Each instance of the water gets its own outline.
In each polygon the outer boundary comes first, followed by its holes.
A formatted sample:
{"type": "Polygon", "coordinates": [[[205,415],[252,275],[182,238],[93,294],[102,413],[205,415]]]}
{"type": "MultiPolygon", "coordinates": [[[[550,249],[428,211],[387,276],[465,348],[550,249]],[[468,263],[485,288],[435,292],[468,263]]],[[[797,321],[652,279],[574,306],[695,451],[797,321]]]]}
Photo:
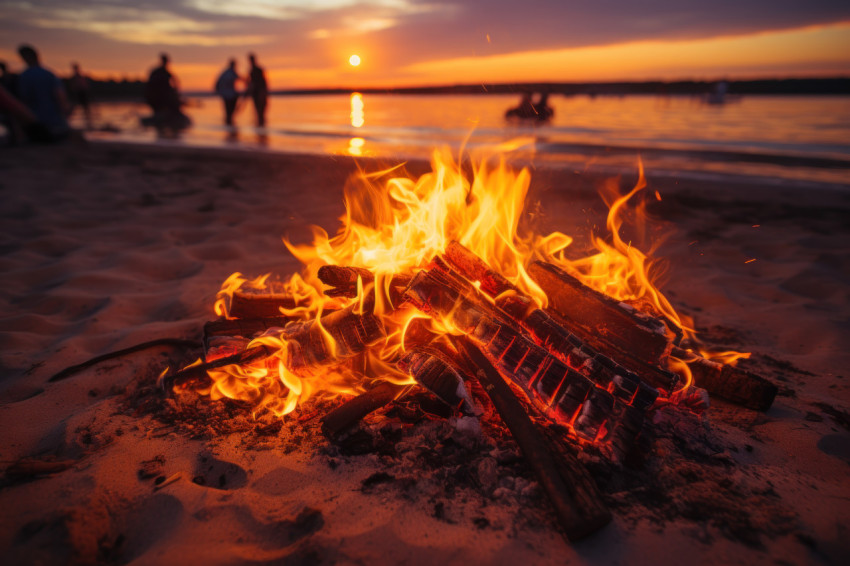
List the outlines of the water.
{"type": "Polygon", "coordinates": [[[746,97],[721,105],[708,105],[698,98],[638,96],[616,97],[554,96],[549,100],[556,113],[549,124],[538,125],[505,121],[504,110],[517,104],[519,97],[498,95],[457,95],[435,96],[395,95],[320,95],[316,96],[275,96],[270,100],[267,129],[255,129],[253,109],[247,100],[237,114],[235,129],[223,127],[221,102],[216,98],[191,98],[186,110],[195,124],[176,140],[157,140],[154,130],[140,128],[138,117],[150,113],[142,104],[99,104],[97,123],[118,126],[120,133],[89,133],[90,137],[199,146],[228,146],[236,149],[358,155],[397,159],[427,157],[435,146],[447,144],[456,149],[462,146],[472,149],[523,140],[526,158],[533,149],[535,161],[574,169],[633,170],[639,154],[650,172],[670,173],[759,175],[785,179],[850,184],[850,97],[746,97]]]}

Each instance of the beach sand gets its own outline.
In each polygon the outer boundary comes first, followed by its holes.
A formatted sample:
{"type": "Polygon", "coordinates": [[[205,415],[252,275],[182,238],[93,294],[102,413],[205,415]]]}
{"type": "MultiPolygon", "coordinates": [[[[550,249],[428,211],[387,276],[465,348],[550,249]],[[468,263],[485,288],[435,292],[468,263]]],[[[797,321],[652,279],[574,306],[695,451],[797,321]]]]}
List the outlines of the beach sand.
{"type": "MultiPolygon", "coordinates": [[[[13,148],[0,151],[2,214],[0,317],[0,463],[5,473],[0,489],[0,554],[3,564],[121,563],[148,564],[677,564],[850,564],[850,351],[850,187],[736,178],[647,177],[662,200],[649,199],[654,235],[668,234],[657,252],[670,265],[664,289],[678,310],[692,316],[709,345],[754,352],[745,365],[781,386],[772,409],[762,414],[715,400],[704,418],[690,417],[677,424],[660,411],[647,426],[656,451],[649,464],[631,463],[597,481],[614,513],[613,523],[589,539],[568,545],[524,463],[487,455],[500,448],[450,421],[420,425],[376,452],[346,455],[318,433],[320,418],[309,405],[281,422],[251,417],[250,408],[222,402],[198,415],[152,389],[162,368],[192,361],[190,352],[162,346],[108,361],[57,382],[47,381],[58,371],[98,355],[157,338],[199,339],[221,281],[236,270],[253,277],[270,271],[285,277],[300,267],[280,241],[285,232],[304,242],[313,223],[334,231],[343,212],[342,186],[358,166],[352,158],[239,153],[182,148],[82,144],[47,148],[13,148]],[[457,459],[427,468],[411,443],[445,446],[450,440],[458,453],[496,461],[495,479],[457,459]],[[682,445],[678,426],[706,440],[698,451],[682,445]],[[53,465],[52,473],[34,474],[37,466],[53,465]]],[[[590,229],[604,225],[605,205],[597,194],[598,173],[541,168],[532,171],[531,201],[541,201],[542,227],[577,235],[576,247],[586,242],[590,229]]],[[[426,172],[427,164],[410,164],[413,172],[426,172]]]]}

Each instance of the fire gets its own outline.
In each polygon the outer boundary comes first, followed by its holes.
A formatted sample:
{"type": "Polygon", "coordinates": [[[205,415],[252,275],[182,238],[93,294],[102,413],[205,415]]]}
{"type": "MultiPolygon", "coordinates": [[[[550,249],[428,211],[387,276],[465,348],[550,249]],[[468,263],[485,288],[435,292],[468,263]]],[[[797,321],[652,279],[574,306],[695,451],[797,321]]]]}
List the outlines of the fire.
{"type": "MultiPolygon", "coordinates": [[[[215,399],[225,397],[249,401],[280,416],[289,413],[312,396],[350,394],[362,389],[370,379],[384,379],[400,384],[412,382],[395,364],[406,351],[411,334],[426,332],[438,339],[456,331],[448,320],[434,320],[400,301],[393,287],[393,277],[402,274],[411,276],[421,270],[454,239],[461,243],[544,309],[548,298],[527,274],[526,266],[537,258],[557,264],[587,285],[616,299],[635,304],[667,319],[693,337],[692,321],[678,314],[655,284],[661,272],[646,254],[619,236],[626,204],[646,186],[642,165],[636,186],[626,194],[611,199],[607,223],[608,239],[594,235],[595,253],[578,260],[569,260],[565,252],[574,239],[560,231],[543,236],[519,228],[531,178],[528,169],[515,170],[508,165],[503,156],[475,159],[469,173],[445,150],[437,150],[432,156],[432,171],[414,180],[400,166],[376,172],[360,171],[344,190],[346,213],[340,218],[341,226],[335,236],[314,225],[311,244],[296,244],[284,237],[285,246],[305,267],[275,289],[293,298],[294,307],[279,309],[290,321],[286,327],[273,329],[248,344],[248,348],[263,346],[274,352],[273,356],[245,366],[229,365],[208,372],[213,384],[199,392],[215,399]],[[357,313],[374,313],[386,331],[377,344],[353,357],[322,323],[323,314],[350,308],[357,313]],[[356,297],[326,296],[317,272],[324,265],[347,266],[367,270],[373,279],[358,277],[356,297]],[[294,328],[307,328],[322,340],[328,359],[303,373],[294,368],[290,340],[294,328]]],[[[229,317],[234,292],[265,292],[270,288],[269,274],[250,280],[235,272],[222,285],[213,308],[218,316],[229,317]]],[[[687,374],[687,365],[673,358],[670,369],[687,374]]]]}

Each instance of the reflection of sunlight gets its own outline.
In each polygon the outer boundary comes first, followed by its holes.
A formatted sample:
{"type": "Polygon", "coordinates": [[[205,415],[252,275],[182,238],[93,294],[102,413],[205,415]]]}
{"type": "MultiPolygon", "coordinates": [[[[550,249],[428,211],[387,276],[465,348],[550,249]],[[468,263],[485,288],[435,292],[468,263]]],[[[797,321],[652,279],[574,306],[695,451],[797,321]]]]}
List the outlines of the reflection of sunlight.
{"type": "Polygon", "coordinates": [[[365,140],[359,137],[355,137],[350,139],[349,143],[348,152],[349,154],[359,156],[363,154],[363,148],[365,144],[365,140]]]}
{"type": "Polygon", "coordinates": [[[365,122],[364,104],[363,97],[360,93],[355,92],[351,94],[351,111],[350,115],[351,121],[351,125],[356,128],[362,127],[365,122]]]}

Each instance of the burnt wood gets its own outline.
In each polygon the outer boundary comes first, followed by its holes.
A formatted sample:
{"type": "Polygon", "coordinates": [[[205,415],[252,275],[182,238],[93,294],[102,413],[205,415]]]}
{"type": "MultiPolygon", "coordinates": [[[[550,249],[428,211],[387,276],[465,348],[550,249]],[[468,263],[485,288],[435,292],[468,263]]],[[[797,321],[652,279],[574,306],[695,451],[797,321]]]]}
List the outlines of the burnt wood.
{"type": "Polygon", "coordinates": [[[467,338],[462,338],[457,341],[459,349],[470,365],[476,368],[475,374],[503,421],[510,431],[522,451],[524,456],[550,499],[565,535],[571,541],[579,540],[595,532],[610,522],[611,514],[602,500],[594,481],[581,463],[573,456],[562,451],[553,451],[546,437],[537,428],[498,371],[481,351],[467,338]]]}
{"type": "Polygon", "coordinates": [[[170,391],[174,388],[200,383],[209,382],[208,371],[230,365],[244,365],[266,359],[274,355],[276,349],[263,345],[249,348],[239,353],[209,362],[188,367],[180,371],[170,374],[166,374],[160,381],[160,387],[165,391],[170,391]]]}
{"type": "Polygon", "coordinates": [[[479,257],[457,241],[452,241],[446,248],[443,256],[454,269],[470,280],[479,282],[481,290],[494,298],[507,290],[518,291],[518,289],[499,273],[493,270],[479,257]]]}
{"type": "Polygon", "coordinates": [[[698,356],[694,360],[694,353],[675,347],[672,354],[684,360],[691,360],[686,362],[691,370],[695,385],[704,389],[711,395],[753,410],[766,411],[770,408],[778,392],[778,387],[766,379],[750,372],[728,365],[720,364],[698,356]]]}
{"type": "Polygon", "coordinates": [[[254,319],[268,317],[277,317],[282,316],[280,308],[291,309],[296,308],[296,302],[292,296],[281,294],[276,294],[246,293],[237,291],[233,294],[230,305],[229,314],[229,318],[239,318],[254,319]]]}
{"type": "Polygon", "coordinates": [[[381,383],[363,393],[348,400],[326,414],[322,421],[322,431],[326,437],[332,440],[337,440],[346,432],[358,423],[369,414],[385,406],[401,395],[407,386],[399,385],[388,382],[381,383]]]}

